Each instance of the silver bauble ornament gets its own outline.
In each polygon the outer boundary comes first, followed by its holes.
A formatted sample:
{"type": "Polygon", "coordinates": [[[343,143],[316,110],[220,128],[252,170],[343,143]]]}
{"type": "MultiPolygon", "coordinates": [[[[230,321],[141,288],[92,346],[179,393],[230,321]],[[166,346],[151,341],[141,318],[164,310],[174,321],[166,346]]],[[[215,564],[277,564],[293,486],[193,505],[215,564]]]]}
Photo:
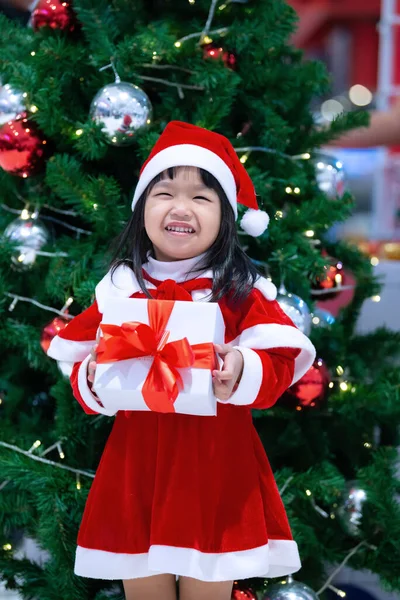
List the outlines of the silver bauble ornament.
{"type": "Polygon", "coordinates": [[[315,168],[316,178],[319,189],[327,195],[329,199],[335,199],[342,196],[345,190],[345,180],[343,166],[341,162],[332,156],[317,152],[312,157],[315,168]]]}
{"type": "Polygon", "coordinates": [[[335,318],[329,311],[316,307],[311,315],[312,319],[312,323],[313,327],[320,328],[328,328],[332,326],[335,322],[335,318]]]}
{"type": "Polygon", "coordinates": [[[318,600],[318,596],[310,587],[305,584],[294,580],[290,575],[286,580],[272,585],[268,586],[262,600],[318,600]]]}
{"type": "Polygon", "coordinates": [[[24,99],[26,95],[16,90],[9,84],[6,84],[0,88],[0,126],[15,119],[24,112],[26,111],[24,99]]]}
{"type": "Polygon", "coordinates": [[[294,294],[288,293],[284,286],[282,285],[277,296],[277,300],[281,308],[285,313],[293,322],[305,335],[309,335],[311,328],[311,313],[306,303],[298,296],[294,294]]]}
{"type": "Polygon", "coordinates": [[[49,240],[49,235],[48,231],[41,221],[36,218],[29,217],[25,218],[19,217],[10,223],[4,231],[4,236],[11,241],[16,242],[18,245],[16,254],[12,258],[12,264],[21,269],[28,268],[33,265],[36,259],[37,253],[49,240]]]}
{"type": "Polygon", "coordinates": [[[353,537],[359,537],[360,533],[360,527],[362,520],[362,516],[363,506],[367,499],[367,494],[358,481],[351,481],[346,484],[346,488],[336,509],[336,512],[343,527],[348,534],[353,537]]]}
{"type": "Polygon", "coordinates": [[[92,101],[90,109],[90,116],[95,122],[103,125],[102,130],[106,135],[109,143],[116,146],[125,146],[133,143],[137,131],[150,125],[152,118],[152,105],[146,93],[140,88],[128,82],[117,81],[101,88],[92,101]]]}

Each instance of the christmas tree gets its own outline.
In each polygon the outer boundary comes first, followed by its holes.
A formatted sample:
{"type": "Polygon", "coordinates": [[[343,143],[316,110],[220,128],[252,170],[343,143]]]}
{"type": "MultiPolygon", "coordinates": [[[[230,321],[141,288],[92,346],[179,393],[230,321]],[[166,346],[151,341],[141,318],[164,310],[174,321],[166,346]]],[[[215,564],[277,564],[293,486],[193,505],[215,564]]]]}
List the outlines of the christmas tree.
{"type": "MultiPolygon", "coordinates": [[[[296,14],[283,0],[183,0],[179,2],[103,0],[52,1],[52,11],[40,0],[27,29],[0,15],[0,80],[0,184],[2,192],[0,216],[0,353],[0,578],[24,597],[45,600],[122,598],[122,588],[117,583],[79,578],[72,573],[76,536],[87,495],[113,420],[86,415],[72,396],[68,375],[72,365],[51,361],[45,353],[52,337],[93,301],[94,287],[108,269],[110,244],[130,215],[130,203],[140,166],[169,120],[182,120],[223,133],[230,139],[253,179],[261,207],[272,216],[268,232],[256,239],[240,234],[244,247],[262,273],[280,287],[280,304],[313,341],[319,356],[311,371],[269,411],[254,411],[254,421],[267,450],[300,552],[304,568],[294,577],[320,594],[330,587],[326,566],[347,564],[376,572],[386,586],[399,590],[400,510],[396,497],[400,487],[395,474],[400,375],[394,360],[399,348],[399,335],[382,329],[363,337],[356,333],[356,321],[364,300],[379,292],[370,260],[350,244],[332,239],[331,227],[349,216],[353,199],[343,188],[341,165],[318,149],[341,132],[366,123],[366,115],[357,112],[342,115],[323,130],[315,123],[310,107],[313,99],[327,92],[330,79],[321,63],[305,61],[301,52],[290,45],[290,36],[296,26],[296,14]],[[31,562],[18,547],[21,537],[33,539],[42,551],[41,561],[31,562]],[[343,307],[335,319],[324,307],[324,300],[334,297],[343,307]],[[109,102],[114,93],[126,104],[112,111],[109,102]]],[[[249,587],[262,593],[268,581],[256,580],[236,584],[251,597],[249,587]]]]}

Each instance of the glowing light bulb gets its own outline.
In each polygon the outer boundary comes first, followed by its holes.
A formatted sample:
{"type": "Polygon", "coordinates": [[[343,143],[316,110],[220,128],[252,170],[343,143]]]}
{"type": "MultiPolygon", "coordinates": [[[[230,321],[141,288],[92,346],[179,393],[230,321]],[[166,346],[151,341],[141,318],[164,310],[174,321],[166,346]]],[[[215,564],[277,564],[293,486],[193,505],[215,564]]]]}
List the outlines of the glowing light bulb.
{"type": "Polygon", "coordinates": [[[350,88],[349,93],[349,97],[352,103],[358,106],[365,106],[371,103],[373,96],[370,90],[364,86],[359,84],[356,84],[350,88]]]}

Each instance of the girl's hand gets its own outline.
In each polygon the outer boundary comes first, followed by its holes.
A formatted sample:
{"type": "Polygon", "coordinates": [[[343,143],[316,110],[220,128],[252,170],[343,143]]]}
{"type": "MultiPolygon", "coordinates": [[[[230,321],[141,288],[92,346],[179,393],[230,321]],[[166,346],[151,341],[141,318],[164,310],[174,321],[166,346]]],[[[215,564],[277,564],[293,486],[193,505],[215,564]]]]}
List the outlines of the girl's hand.
{"type": "Polygon", "coordinates": [[[90,353],[91,355],[91,359],[88,364],[88,367],[87,378],[90,383],[93,384],[96,371],[97,363],[97,355],[96,353],[100,339],[100,327],[97,332],[96,339],[96,345],[92,348],[90,353]]]}
{"type": "Polygon", "coordinates": [[[223,365],[221,370],[215,370],[212,372],[213,380],[214,395],[220,400],[227,401],[230,397],[236,384],[239,382],[242,375],[244,364],[244,360],[241,352],[226,344],[214,345],[215,350],[223,359],[223,365]]]}

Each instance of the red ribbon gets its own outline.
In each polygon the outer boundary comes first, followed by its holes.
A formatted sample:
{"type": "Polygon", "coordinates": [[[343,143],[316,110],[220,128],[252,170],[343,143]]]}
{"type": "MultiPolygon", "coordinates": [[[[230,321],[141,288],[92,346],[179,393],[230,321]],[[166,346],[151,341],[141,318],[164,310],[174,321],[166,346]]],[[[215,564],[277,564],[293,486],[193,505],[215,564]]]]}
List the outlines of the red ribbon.
{"type": "Polygon", "coordinates": [[[97,362],[100,364],[135,358],[154,356],[154,359],[142,389],[142,394],[147,406],[153,411],[165,413],[175,412],[174,403],[179,393],[183,388],[183,381],[178,369],[192,367],[212,370],[218,368],[213,343],[198,344],[191,346],[187,338],[167,343],[169,333],[166,329],[175,302],[149,300],[147,305],[150,325],[138,322],[125,322],[120,326],[108,324],[100,325],[103,335],[99,343],[97,351],[97,362]]]}

